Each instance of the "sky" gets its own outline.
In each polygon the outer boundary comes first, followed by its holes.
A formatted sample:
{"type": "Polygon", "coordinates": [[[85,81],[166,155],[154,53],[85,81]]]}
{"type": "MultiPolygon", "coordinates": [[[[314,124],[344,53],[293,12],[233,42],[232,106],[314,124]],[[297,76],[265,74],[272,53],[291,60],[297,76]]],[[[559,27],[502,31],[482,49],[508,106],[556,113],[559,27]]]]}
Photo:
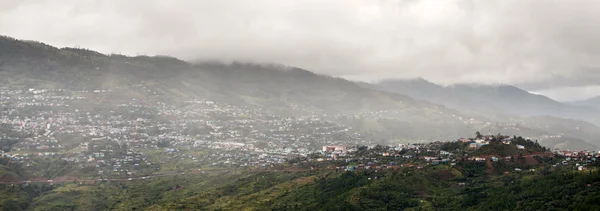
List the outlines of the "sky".
{"type": "Polygon", "coordinates": [[[600,1],[596,0],[437,0],[296,0],[292,1],[272,0],[186,0],[174,1],[152,0],[0,0],[0,34],[20,39],[35,40],[59,47],[82,47],[105,53],[118,53],[130,55],[168,55],[191,61],[214,60],[276,63],[303,68],[317,73],[364,81],[375,81],[383,79],[421,77],[439,84],[471,83],[510,84],[560,100],[578,100],[600,94],[600,1]]]}

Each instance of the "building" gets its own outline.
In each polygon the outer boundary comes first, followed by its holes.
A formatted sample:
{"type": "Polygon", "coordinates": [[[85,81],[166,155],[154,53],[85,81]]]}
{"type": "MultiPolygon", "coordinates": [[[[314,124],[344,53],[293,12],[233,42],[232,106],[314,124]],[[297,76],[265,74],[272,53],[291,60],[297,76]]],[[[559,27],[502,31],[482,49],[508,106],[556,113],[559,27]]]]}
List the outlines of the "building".
{"type": "Polygon", "coordinates": [[[322,151],[325,152],[331,152],[338,151],[343,152],[347,149],[346,148],[345,146],[341,146],[337,145],[339,146],[323,146],[322,151]]]}

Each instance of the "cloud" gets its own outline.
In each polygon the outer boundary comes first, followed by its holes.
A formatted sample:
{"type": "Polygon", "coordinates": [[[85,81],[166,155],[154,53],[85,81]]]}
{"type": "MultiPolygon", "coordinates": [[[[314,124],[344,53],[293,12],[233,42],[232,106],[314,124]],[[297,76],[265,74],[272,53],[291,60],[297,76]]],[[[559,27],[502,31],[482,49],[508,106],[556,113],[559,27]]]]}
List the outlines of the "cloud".
{"type": "Polygon", "coordinates": [[[303,68],[319,73],[361,80],[422,77],[441,84],[464,83],[504,83],[517,84],[534,89],[588,85],[600,85],[600,12],[600,1],[592,0],[557,1],[517,0],[490,1],[460,0],[431,1],[417,0],[300,0],[292,1],[270,0],[239,1],[223,0],[219,1],[105,0],[64,0],[14,1],[0,0],[0,32],[16,38],[38,40],[57,46],[78,46],[94,49],[104,53],[147,54],[166,54],[190,60],[201,59],[237,60],[280,63],[303,68]]]}
{"type": "Polygon", "coordinates": [[[517,84],[517,86],[530,90],[545,90],[555,88],[569,88],[586,87],[591,86],[600,85],[600,67],[582,67],[571,70],[568,74],[560,75],[554,75],[547,80],[530,83],[517,84]]]}
{"type": "Polygon", "coordinates": [[[543,90],[536,91],[535,93],[544,95],[554,99],[557,99],[564,102],[584,100],[600,96],[600,88],[599,84],[594,86],[567,87],[555,88],[543,90]]]}

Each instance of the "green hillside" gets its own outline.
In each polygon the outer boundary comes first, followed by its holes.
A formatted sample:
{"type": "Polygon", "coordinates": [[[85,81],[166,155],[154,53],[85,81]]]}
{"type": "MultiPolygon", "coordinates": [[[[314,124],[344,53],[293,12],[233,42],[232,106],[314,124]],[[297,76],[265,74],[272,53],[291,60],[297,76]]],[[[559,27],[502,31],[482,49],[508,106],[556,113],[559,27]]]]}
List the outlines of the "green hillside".
{"type": "Polygon", "coordinates": [[[485,175],[485,164],[472,163],[459,166],[433,166],[420,170],[346,172],[342,171],[318,171],[301,173],[281,172],[266,172],[258,173],[242,172],[224,175],[189,175],[127,183],[102,183],[91,185],[70,184],[54,186],[2,186],[3,195],[2,208],[6,210],[103,210],[357,210],[593,210],[599,206],[600,186],[600,173],[596,171],[573,172],[566,169],[554,169],[546,171],[517,173],[508,175],[485,175]]]}
{"type": "MultiPolygon", "coordinates": [[[[600,205],[600,161],[586,156],[575,159],[551,153],[536,142],[519,137],[512,138],[510,143],[501,143],[505,136],[487,136],[490,144],[474,149],[462,141],[409,145],[422,149],[416,154],[407,150],[392,152],[393,148],[383,146],[369,147],[363,146],[347,160],[340,160],[296,159],[276,168],[230,168],[219,171],[191,171],[186,174],[179,174],[160,177],[139,178],[135,180],[87,180],[53,184],[45,183],[0,184],[0,193],[3,197],[0,206],[3,210],[220,210],[593,210],[600,205]],[[450,162],[435,163],[421,158],[444,151],[450,162]],[[500,160],[478,161],[470,158],[500,156],[500,160]],[[409,158],[385,155],[381,152],[417,155],[409,158]],[[345,168],[360,166],[373,168],[345,168]],[[520,149],[516,146],[522,146],[527,149],[520,149]]],[[[321,157],[317,154],[311,157],[321,157]]]]}

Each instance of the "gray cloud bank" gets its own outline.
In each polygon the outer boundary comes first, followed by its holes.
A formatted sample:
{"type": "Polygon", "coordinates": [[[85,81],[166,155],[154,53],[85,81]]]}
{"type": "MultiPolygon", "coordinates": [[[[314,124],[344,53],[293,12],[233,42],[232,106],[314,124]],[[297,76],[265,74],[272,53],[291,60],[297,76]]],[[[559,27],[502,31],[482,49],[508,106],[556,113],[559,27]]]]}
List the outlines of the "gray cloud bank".
{"type": "Polygon", "coordinates": [[[600,84],[600,12],[600,0],[563,0],[549,1],[527,0],[477,1],[445,0],[441,1],[409,0],[402,1],[384,0],[301,0],[288,1],[274,0],[232,1],[228,0],[184,1],[142,0],[121,1],[117,0],[0,0],[0,33],[22,39],[39,40],[56,46],[81,46],[105,53],[144,54],[166,54],[190,60],[236,60],[279,63],[308,69],[315,72],[365,81],[387,78],[402,78],[423,77],[437,83],[505,83],[516,84],[531,90],[545,90],[561,87],[595,87],[600,84]]]}

